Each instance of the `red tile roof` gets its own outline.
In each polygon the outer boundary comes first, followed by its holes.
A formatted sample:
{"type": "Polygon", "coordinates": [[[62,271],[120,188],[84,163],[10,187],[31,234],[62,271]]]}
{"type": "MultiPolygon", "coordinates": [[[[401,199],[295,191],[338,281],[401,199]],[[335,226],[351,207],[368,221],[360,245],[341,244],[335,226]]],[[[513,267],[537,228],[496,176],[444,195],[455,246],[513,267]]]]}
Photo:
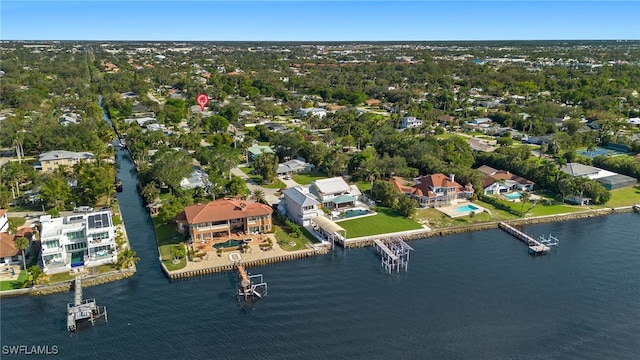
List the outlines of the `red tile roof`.
{"type": "Polygon", "coordinates": [[[0,233],[0,257],[11,257],[16,255],[20,252],[15,248],[14,236],[6,233],[0,233]]]}
{"type": "MultiPolygon", "coordinates": [[[[214,222],[256,216],[263,216],[272,214],[273,210],[270,206],[256,202],[251,203],[240,200],[226,198],[203,204],[199,204],[185,207],[184,212],[188,224],[195,224],[209,222],[214,222]]],[[[179,214],[178,219],[182,216],[179,214]]]]}
{"type": "Polygon", "coordinates": [[[4,216],[8,211],[9,210],[4,209],[0,209],[0,217],[4,216]]]}

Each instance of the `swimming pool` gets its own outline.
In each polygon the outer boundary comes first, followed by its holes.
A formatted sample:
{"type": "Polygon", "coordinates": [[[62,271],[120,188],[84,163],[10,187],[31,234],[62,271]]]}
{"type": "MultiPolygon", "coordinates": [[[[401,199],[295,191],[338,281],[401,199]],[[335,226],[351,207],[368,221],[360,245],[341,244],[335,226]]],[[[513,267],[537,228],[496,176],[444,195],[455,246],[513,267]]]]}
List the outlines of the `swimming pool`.
{"type": "Polygon", "coordinates": [[[355,210],[346,210],[344,213],[344,218],[348,218],[365,215],[370,213],[369,210],[361,209],[357,209],[355,210]]]}
{"type": "Polygon", "coordinates": [[[236,239],[232,240],[226,241],[222,243],[218,243],[213,245],[213,248],[218,249],[218,248],[237,247],[241,246],[244,242],[243,240],[234,240],[236,239]]]}
{"type": "Polygon", "coordinates": [[[455,209],[455,211],[461,213],[466,212],[470,212],[475,211],[481,209],[477,207],[472,205],[465,205],[455,209]]]}
{"type": "Polygon", "coordinates": [[[515,192],[507,194],[504,195],[507,199],[512,200],[516,200],[521,198],[522,196],[523,195],[519,192],[515,192]]]}

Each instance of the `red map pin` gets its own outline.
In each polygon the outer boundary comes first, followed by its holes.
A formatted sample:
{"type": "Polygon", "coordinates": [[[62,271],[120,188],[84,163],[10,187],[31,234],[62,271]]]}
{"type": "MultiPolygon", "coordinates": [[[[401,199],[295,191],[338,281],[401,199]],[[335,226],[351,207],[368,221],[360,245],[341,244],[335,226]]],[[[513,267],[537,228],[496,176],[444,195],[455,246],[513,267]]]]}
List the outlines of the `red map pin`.
{"type": "Polygon", "coordinates": [[[204,111],[206,104],[207,106],[208,100],[208,96],[205,94],[199,94],[196,99],[196,101],[201,108],[201,111],[204,111]]]}

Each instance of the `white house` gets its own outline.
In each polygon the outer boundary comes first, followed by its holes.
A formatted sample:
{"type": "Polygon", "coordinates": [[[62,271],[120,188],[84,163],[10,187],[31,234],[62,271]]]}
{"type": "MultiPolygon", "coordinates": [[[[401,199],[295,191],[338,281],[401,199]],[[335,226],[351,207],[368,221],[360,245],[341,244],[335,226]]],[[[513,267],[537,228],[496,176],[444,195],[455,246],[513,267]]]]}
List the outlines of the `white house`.
{"type": "Polygon", "coordinates": [[[286,216],[298,225],[307,226],[311,225],[311,220],[321,215],[322,216],[321,205],[309,191],[308,189],[299,186],[297,187],[288,188],[283,191],[284,201],[286,208],[286,216]]]}
{"type": "Polygon", "coordinates": [[[504,170],[497,170],[488,166],[484,165],[476,169],[485,175],[483,182],[484,195],[509,193],[515,190],[524,191],[532,191],[535,183],[527,179],[504,170]]]}
{"type": "Polygon", "coordinates": [[[633,118],[629,118],[627,121],[627,122],[629,125],[640,126],[640,119],[639,117],[635,117],[633,118]]]}
{"type": "Polygon", "coordinates": [[[337,208],[343,208],[355,206],[356,201],[360,198],[361,193],[356,185],[348,185],[342,177],[335,177],[333,178],[317,180],[312,183],[309,188],[310,193],[316,196],[316,197],[322,204],[322,206],[330,209],[337,208]]]}
{"type": "Polygon", "coordinates": [[[49,215],[41,216],[40,221],[42,229],[41,234],[42,260],[44,272],[49,274],[63,272],[90,266],[95,266],[117,262],[116,239],[116,229],[112,221],[112,215],[109,210],[90,213],[79,214],[58,218],[53,218],[49,215]]]}
{"type": "Polygon", "coordinates": [[[300,160],[295,159],[282,163],[278,164],[277,175],[289,175],[298,173],[311,171],[314,166],[313,164],[307,163],[300,160]]]}
{"type": "Polygon", "coordinates": [[[423,125],[423,121],[411,116],[406,116],[408,117],[405,117],[401,120],[400,129],[404,129],[420,127],[423,125]]]}
{"type": "Polygon", "coordinates": [[[323,118],[327,115],[327,111],[325,109],[319,108],[301,108],[295,113],[298,115],[302,117],[306,116],[307,115],[315,116],[319,118],[323,118]]]}
{"type": "Polygon", "coordinates": [[[8,214],[6,209],[0,209],[0,233],[4,232],[8,232],[8,214]]]}
{"type": "Polygon", "coordinates": [[[208,173],[198,169],[194,169],[194,170],[189,176],[184,178],[180,181],[180,185],[182,189],[192,189],[200,187],[201,188],[206,188],[210,185],[208,173]]]}

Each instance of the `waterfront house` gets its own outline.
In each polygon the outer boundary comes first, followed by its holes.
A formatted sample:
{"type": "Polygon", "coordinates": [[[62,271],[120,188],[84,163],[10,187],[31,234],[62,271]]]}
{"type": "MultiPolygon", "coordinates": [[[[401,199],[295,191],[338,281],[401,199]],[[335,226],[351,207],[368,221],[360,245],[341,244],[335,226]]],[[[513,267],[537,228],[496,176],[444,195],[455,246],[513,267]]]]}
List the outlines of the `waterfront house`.
{"type": "Polygon", "coordinates": [[[476,169],[485,176],[483,182],[483,191],[485,195],[508,193],[512,192],[516,190],[523,191],[532,191],[535,183],[527,179],[504,170],[497,170],[488,166],[484,165],[476,169]]]}
{"type": "Polygon", "coordinates": [[[10,234],[6,232],[0,232],[0,267],[5,265],[16,264],[22,264],[22,256],[21,251],[16,249],[15,244],[15,240],[20,237],[26,237],[29,241],[29,247],[25,251],[25,255],[29,252],[31,247],[34,229],[29,227],[23,227],[18,229],[15,234],[10,234]]]}
{"type": "Polygon", "coordinates": [[[207,203],[188,206],[177,216],[176,220],[178,231],[183,232],[188,231],[193,241],[214,240],[227,241],[231,236],[232,232],[238,234],[252,234],[272,231],[272,215],[273,209],[268,205],[236,199],[224,198],[207,203]]]}
{"type": "Polygon", "coordinates": [[[637,185],[637,179],[635,178],[613,172],[595,167],[581,164],[579,163],[567,163],[561,167],[561,171],[565,172],[573,177],[586,177],[590,179],[595,180],[608,190],[613,190],[637,185]]]}
{"type": "Polygon", "coordinates": [[[60,166],[66,166],[67,168],[71,168],[76,164],[82,162],[90,162],[94,160],[94,155],[89,152],[75,152],[63,150],[53,150],[39,155],[39,160],[33,165],[34,169],[44,172],[52,172],[60,166]]]}
{"type": "Polygon", "coordinates": [[[116,239],[116,229],[112,220],[112,213],[108,210],[78,214],[57,218],[53,218],[49,215],[40,216],[41,229],[42,262],[45,273],[56,273],[74,270],[80,271],[85,267],[98,266],[117,262],[116,239]]]}
{"type": "Polygon", "coordinates": [[[306,226],[311,225],[311,220],[322,215],[321,207],[322,207],[321,203],[311,194],[307,188],[298,186],[296,187],[288,188],[282,191],[284,199],[284,210],[286,213],[287,217],[299,225],[306,226]]]}
{"type": "Polygon", "coordinates": [[[278,164],[277,174],[278,176],[285,175],[290,175],[299,173],[304,172],[309,172],[313,169],[314,165],[297,159],[293,159],[283,163],[278,164]]]}
{"type": "Polygon", "coordinates": [[[415,179],[413,185],[410,187],[399,183],[396,179],[391,181],[398,189],[416,200],[421,207],[431,207],[448,205],[458,199],[468,199],[472,197],[474,193],[473,186],[469,183],[463,186],[456,182],[454,173],[447,177],[447,176],[441,173],[431,174],[432,175],[421,176],[415,179]]]}
{"type": "Polygon", "coordinates": [[[309,188],[310,193],[316,196],[316,197],[323,207],[334,209],[346,208],[355,206],[356,201],[360,198],[361,194],[356,185],[350,185],[341,177],[335,177],[333,178],[323,179],[312,182],[309,188]]]}

